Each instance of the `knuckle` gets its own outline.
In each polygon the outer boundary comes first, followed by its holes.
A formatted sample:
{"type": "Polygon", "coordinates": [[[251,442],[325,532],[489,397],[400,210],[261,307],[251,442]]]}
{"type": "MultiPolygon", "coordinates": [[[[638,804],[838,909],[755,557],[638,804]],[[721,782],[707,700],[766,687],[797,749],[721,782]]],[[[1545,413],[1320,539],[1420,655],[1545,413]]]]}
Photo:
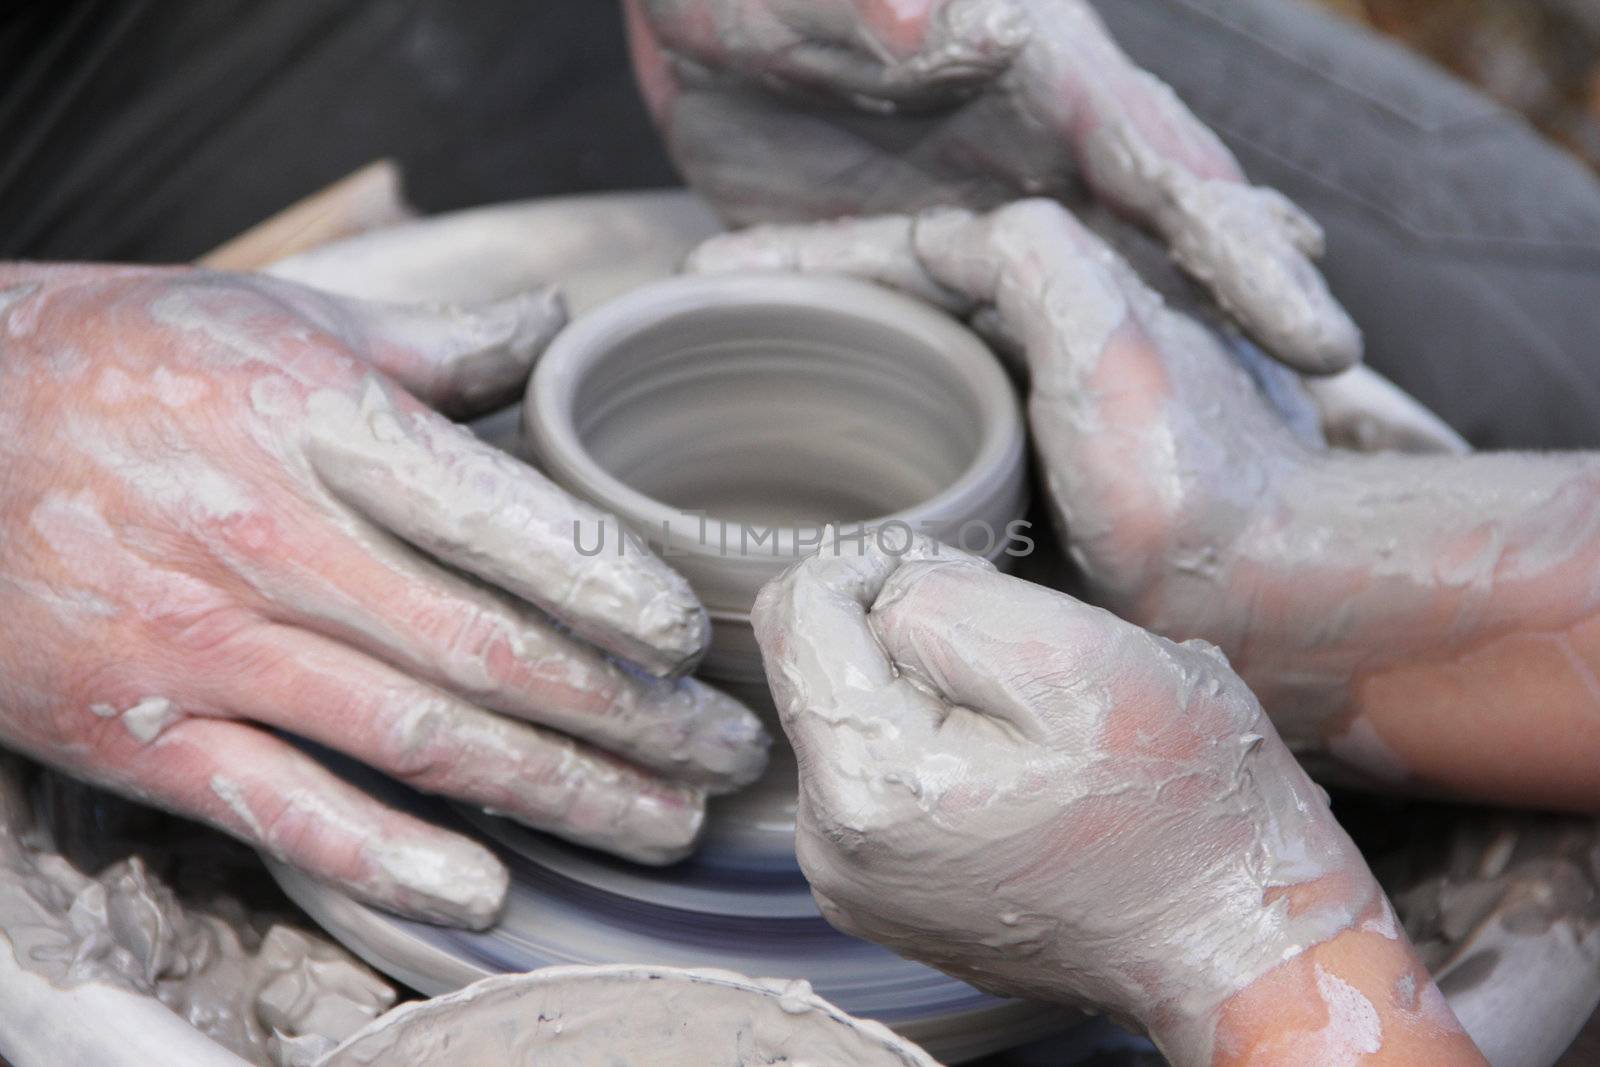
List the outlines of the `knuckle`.
{"type": "Polygon", "coordinates": [[[43,713],[34,720],[44,728],[26,730],[34,739],[53,746],[83,747],[101,764],[122,763],[183,718],[183,708],[167,673],[153,666],[161,657],[137,652],[82,665],[57,691],[59,695],[40,709],[43,713]]]}
{"type": "Polygon", "coordinates": [[[258,813],[256,825],[251,830],[258,830],[261,844],[275,855],[299,863],[308,863],[313,853],[326,852],[335,846],[325,833],[320,831],[321,821],[302,805],[294,804],[283,798],[273,798],[265,810],[258,813]]]}
{"type": "Polygon", "coordinates": [[[223,654],[238,644],[240,638],[259,622],[255,614],[219,595],[215,599],[183,606],[153,615],[147,622],[153,637],[160,646],[186,656],[213,656],[223,654]]]}
{"type": "Polygon", "coordinates": [[[575,744],[563,752],[569,758],[560,758],[544,762],[538,774],[542,793],[550,810],[554,813],[565,816],[577,809],[584,798],[590,791],[593,783],[587,767],[581,759],[576,758],[577,750],[575,744]]]}
{"type": "Polygon", "coordinates": [[[848,880],[841,876],[838,864],[838,852],[824,836],[812,831],[798,834],[795,843],[797,860],[815,894],[836,902],[844,897],[849,887],[848,880]]]}
{"type": "Polygon", "coordinates": [[[431,617],[420,621],[420,631],[435,634],[438,666],[452,685],[470,695],[481,695],[491,691],[515,674],[518,663],[512,629],[502,612],[480,605],[466,604],[433,613],[431,617]]]}
{"type": "Polygon", "coordinates": [[[873,617],[890,630],[901,630],[921,624],[931,624],[946,616],[964,600],[971,604],[974,593],[972,582],[976,573],[973,568],[930,561],[914,561],[901,566],[886,582],[872,610],[873,617]]]}
{"type": "Polygon", "coordinates": [[[202,517],[196,526],[202,542],[231,555],[246,559],[265,560],[280,558],[290,549],[277,519],[264,509],[249,508],[243,510],[202,517]]]}
{"type": "Polygon", "coordinates": [[[1064,224],[1068,218],[1066,210],[1062,205],[1050,199],[1035,197],[1015,201],[996,210],[991,216],[992,223],[996,228],[1015,231],[1037,237],[1041,231],[1047,232],[1064,224]]]}
{"type": "Polygon", "coordinates": [[[447,786],[463,762],[463,747],[456,741],[454,728],[457,718],[443,701],[423,700],[399,715],[394,722],[380,727],[382,732],[374,754],[388,773],[420,788],[432,790],[447,786]]]}

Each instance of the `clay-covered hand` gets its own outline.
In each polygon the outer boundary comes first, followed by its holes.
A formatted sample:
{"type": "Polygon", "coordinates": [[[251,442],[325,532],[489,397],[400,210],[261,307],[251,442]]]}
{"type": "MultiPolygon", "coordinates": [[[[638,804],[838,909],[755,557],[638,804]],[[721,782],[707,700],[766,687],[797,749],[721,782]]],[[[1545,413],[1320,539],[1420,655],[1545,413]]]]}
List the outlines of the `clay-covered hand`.
{"type": "MultiPolygon", "coordinates": [[[[1212,645],[1170,642],[1054,591],[998,574],[988,563],[927,542],[893,555],[868,537],[865,548],[848,540],[829,545],[764,588],[753,613],[767,674],[800,765],[799,859],[830,922],[1000,994],[1084,1004],[1139,1023],[1181,1064],[1207,1064],[1229,1001],[1283,963],[1368,921],[1393,926],[1393,917],[1369,870],[1244,684],[1212,645]]],[[[1410,959],[1412,981],[1427,986],[1426,973],[1410,959]]],[[[1306,1056],[1295,1063],[1359,1062],[1306,1056]]]]}
{"type": "Polygon", "coordinates": [[[1281,194],[1249,184],[1229,151],[1161,82],[1129,61],[1086,0],[628,0],[634,56],[642,88],[670,149],[690,182],[735,223],[797,221],[954,205],[983,209],[1023,195],[1071,195],[1080,179],[1093,195],[1159,234],[1175,256],[1264,347],[1298,370],[1321,374],[1343,369],[1360,358],[1360,333],[1329,292],[1312,262],[1323,250],[1318,224],[1281,194]]]}
{"type": "Polygon", "coordinates": [[[1436,455],[1365,454],[1310,446],[1290,429],[1215,334],[1168,306],[1110,249],[1057,203],[1031,199],[982,215],[955,210],[800,227],[761,228],[715,239],[696,252],[694,264],[707,271],[758,266],[841,271],[870,277],[962,311],[982,314],[1027,353],[1030,426],[1056,516],[1098,603],[1175,640],[1199,636],[1220,646],[1263,702],[1289,745],[1388,786],[1508,803],[1600,811],[1600,511],[1600,456],[1591,453],[1436,455]]]}
{"type": "Polygon", "coordinates": [[[336,749],[421,789],[482,805],[562,836],[645,862],[670,862],[693,846],[708,794],[736,788],[761,772],[768,741],[757,719],[737,702],[681,675],[704,650],[708,622],[684,581],[646,553],[587,558],[576,549],[573,524],[601,517],[435,411],[478,411],[515,398],[538,351],[564,317],[553,294],[540,293],[480,307],[398,307],[340,299],[276,279],[185,270],[29,265],[0,266],[0,584],[7,592],[0,634],[0,741],[79,776],[221,827],[376,904],[438,920],[484,926],[498,912],[506,873],[482,847],[376,803],[279,738],[280,731],[336,749]]]}

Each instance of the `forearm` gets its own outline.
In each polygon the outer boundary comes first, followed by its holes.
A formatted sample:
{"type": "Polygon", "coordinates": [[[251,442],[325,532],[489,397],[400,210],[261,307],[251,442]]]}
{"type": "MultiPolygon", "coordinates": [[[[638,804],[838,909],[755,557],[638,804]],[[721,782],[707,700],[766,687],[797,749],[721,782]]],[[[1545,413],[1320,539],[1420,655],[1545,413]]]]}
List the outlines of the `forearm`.
{"type": "MultiPolygon", "coordinates": [[[[1600,580],[1600,456],[1584,454],[1451,457],[1378,457],[1335,452],[1281,485],[1235,549],[1227,592],[1210,608],[1248,623],[1228,641],[1230,655],[1297,748],[1327,750],[1368,774],[1418,787],[1497,801],[1594,810],[1600,801],[1600,580]]],[[[1210,638],[1222,621],[1197,631],[1210,638]]]]}
{"type": "Polygon", "coordinates": [[[1088,377],[1034,390],[1031,421],[1068,534],[1099,598],[1139,624],[1176,639],[1203,638],[1220,645],[1268,709],[1285,740],[1298,752],[1330,755],[1364,781],[1489,801],[1590,812],[1600,803],[1600,454],[1421,456],[1308,451],[1272,422],[1264,405],[1200,337],[1162,336],[1175,320],[1154,315],[1147,334],[1121,327],[1104,345],[1088,377]]]}
{"type": "Polygon", "coordinates": [[[1209,1061],[1172,1058],[1176,1067],[1301,1067],[1312,1064],[1338,1064],[1365,1067],[1476,1067],[1487,1062],[1466,1034],[1385,905],[1380,903],[1363,923],[1303,952],[1262,976],[1226,1002],[1217,1025],[1215,1048],[1209,1061]]]}

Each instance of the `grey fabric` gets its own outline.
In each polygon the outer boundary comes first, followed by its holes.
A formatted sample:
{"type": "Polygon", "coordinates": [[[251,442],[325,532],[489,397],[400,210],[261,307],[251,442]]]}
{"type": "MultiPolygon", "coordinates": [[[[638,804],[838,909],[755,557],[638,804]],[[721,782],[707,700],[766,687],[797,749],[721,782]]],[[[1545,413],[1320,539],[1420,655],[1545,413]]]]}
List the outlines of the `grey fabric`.
{"type": "Polygon", "coordinates": [[[529,197],[674,184],[674,173],[654,133],[629,71],[618,0],[56,0],[11,3],[0,2],[0,258],[161,260],[191,259],[287,205],[383,155],[401,163],[412,202],[430,212],[529,197]]]}
{"type": "MultiPolygon", "coordinates": [[[[161,259],[189,257],[377,155],[394,155],[405,165],[413,198],[427,210],[552,193],[662,185],[671,175],[630,85],[614,0],[291,0],[167,5],[148,0],[64,0],[59,4],[11,5],[0,25],[0,253],[38,257],[161,259]]],[[[1589,324],[1600,310],[1600,188],[1586,170],[1478,95],[1396,47],[1289,0],[1094,0],[1130,52],[1169,81],[1227,139],[1255,178],[1283,189],[1316,213],[1330,231],[1329,278],[1368,334],[1371,363],[1437,409],[1480,446],[1600,446],[1600,367],[1590,355],[1589,324]]]]}
{"type": "Polygon", "coordinates": [[[1600,447],[1600,364],[1592,337],[1600,317],[1600,183],[1587,168],[1469,87],[1391,43],[1292,0],[1094,0],[1108,24],[1132,57],[1172,84],[1194,111],[1226,140],[1254,180],[1282,189],[1318,217],[1329,234],[1326,276],[1367,335],[1369,363],[1431,406],[1479,447],[1600,447]]]}

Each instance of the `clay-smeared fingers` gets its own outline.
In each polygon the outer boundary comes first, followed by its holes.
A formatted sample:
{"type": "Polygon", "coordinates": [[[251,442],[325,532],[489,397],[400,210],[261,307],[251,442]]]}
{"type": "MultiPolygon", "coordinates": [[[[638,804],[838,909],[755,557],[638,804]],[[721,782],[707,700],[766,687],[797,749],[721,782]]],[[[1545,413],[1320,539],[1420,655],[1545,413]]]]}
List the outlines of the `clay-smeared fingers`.
{"type": "Polygon", "coordinates": [[[960,315],[970,309],[972,300],[934,280],[916,255],[914,217],[892,215],[845,219],[802,226],[758,226],[710,238],[695,249],[685,262],[685,269],[695,273],[731,273],[758,270],[843,274],[888,286],[960,315]]]}
{"type": "Polygon", "coordinates": [[[665,776],[718,795],[748,784],[764,771],[770,739],[757,716],[734,699],[693,678],[658,679],[619,663],[563,630],[536,608],[438,565],[351,513],[335,523],[322,518],[298,526],[294,539],[301,552],[262,562],[254,579],[273,619],[335,638],[477,706],[560,731],[665,776]]]}
{"type": "Polygon", "coordinates": [[[513,403],[520,398],[535,360],[568,320],[565,304],[557,289],[547,286],[480,303],[401,303],[366,300],[316,289],[287,279],[256,274],[247,283],[279,301],[344,344],[370,366],[390,377],[426,404],[455,419],[484,414],[513,403]]]}
{"type": "Polygon", "coordinates": [[[1148,293],[1114,254],[1057,202],[1030,198],[981,215],[962,209],[933,209],[914,216],[880,216],[813,224],[760,226],[707,239],[688,259],[687,268],[707,274],[759,269],[841,273],[889,286],[960,315],[992,309],[1004,319],[1007,333],[1037,349],[1051,326],[1073,328],[1067,336],[1099,343],[1127,312],[1127,289],[1148,293]]]}
{"type": "MultiPolygon", "coordinates": [[[[1174,745],[1172,737],[1206,727],[1197,717],[1207,701],[1191,699],[1197,689],[1259,709],[1213,648],[1175,646],[1104,611],[1056,591],[999,573],[981,560],[960,556],[939,561],[908,563],[888,578],[871,610],[870,627],[897,668],[950,705],[1008,725],[1019,736],[1047,750],[1081,753],[1126,746],[1151,759],[1174,745]]],[[[1131,767],[1122,772],[1131,784],[1138,776],[1131,767]]]]}
{"type": "Polygon", "coordinates": [[[537,605],[589,642],[662,676],[684,674],[700,659],[709,638],[709,621],[685,580],[657,558],[641,551],[584,555],[579,535],[615,521],[566,494],[537,472],[374,378],[355,396],[336,390],[323,390],[309,402],[308,449],[313,466],[330,491],[373,522],[431,556],[537,605]]]}
{"type": "Polygon", "coordinates": [[[902,6],[828,2],[792,5],[792,29],[799,39],[795,45],[774,53],[769,69],[778,76],[802,86],[818,88],[865,108],[887,105],[925,109],[967,97],[999,79],[1013,63],[1030,32],[1020,6],[1012,0],[945,0],[937,3],[902,6]]]}
{"type": "Polygon", "coordinates": [[[419,305],[343,300],[348,313],[359,322],[366,344],[357,346],[371,364],[398,381],[432,408],[457,419],[490,412],[520,400],[535,360],[568,320],[564,300],[554,288],[542,288],[490,303],[419,305]]]}
{"type": "Polygon", "coordinates": [[[1021,342],[1030,363],[1033,393],[1079,393],[1085,389],[1080,377],[1100,358],[1114,333],[1137,311],[1159,301],[1122,259],[1057,202],[1037,198],[1018,201],[982,216],[961,210],[933,210],[918,217],[914,233],[918,259],[935,282],[962,293],[979,304],[993,308],[1005,335],[1021,342]]]}
{"type": "Polygon", "coordinates": [[[117,768],[96,773],[97,779],[171,811],[208,822],[315,876],[378,906],[424,920],[481,929],[493,924],[503,902],[509,876],[492,853],[467,839],[388,808],[344,782],[279,739],[247,724],[191,717],[167,729],[155,743],[132,752],[117,768]]]}
{"type": "Polygon", "coordinates": [[[905,755],[910,743],[928,737],[942,717],[936,703],[903,681],[868,626],[867,611],[886,578],[900,565],[902,558],[882,551],[869,544],[830,543],[765,586],[751,611],[769,682],[785,728],[800,760],[802,790],[835,788],[842,778],[875,763],[886,767],[905,755]]]}
{"type": "Polygon", "coordinates": [[[937,0],[912,4],[862,4],[849,0],[791,3],[784,0],[629,0],[637,26],[644,27],[667,54],[754,84],[784,83],[792,87],[843,98],[861,108],[891,104],[928,107],[977,90],[1004,74],[1028,39],[1028,23],[1016,0],[937,0]]]}
{"type": "Polygon", "coordinates": [[[1273,355],[1303,373],[1323,374],[1341,371],[1361,359],[1362,335],[1331,293],[1312,261],[1322,253],[1323,232],[1311,217],[1275,190],[1252,186],[1230,152],[1165,83],[1132,63],[1086,0],[1033,0],[1034,46],[1025,64],[1031,75],[1019,82],[1021,96],[1069,141],[1076,164],[1092,190],[1106,202],[1161,235],[1180,264],[1273,355]]]}
{"type": "Polygon", "coordinates": [[[1058,710],[1063,706],[1062,693],[1090,683],[1089,666],[1107,653],[1111,642],[1101,644],[1092,609],[1042,587],[1002,575],[982,561],[967,556],[907,563],[886,579],[869,616],[870,628],[897,667],[949,703],[1003,721],[1029,741],[1044,742],[1060,732],[1058,710]]]}
{"type": "Polygon", "coordinates": [[[962,209],[934,209],[915,216],[882,216],[819,224],[761,226],[708,239],[687,260],[691,270],[716,273],[763,269],[843,273],[887,285],[960,314],[988,310],[1002,322],[1004,334],[1022,342],[1034,364],[1034,388],[1058,386],[1074,392],[1077,384],[1057,381],[1063,352],[1077,368],[1099,357],[1113,331],[1129,316],[1130,308],[1157,299],[1116,255],[1057,202],[1030,198],[980,216],[962,209]]]}
{"type": "Polygon", "coordinates": [[[1390,451],[1468,455],[1472,447],[1453,428],[1385,377],[1363,364],[1335,376],[1307,379],[1303,384],[1320,418],[1321,427],[1329,445],[1362,452],[1390,451]]]}
{"type": "Polygon", "coordinates": [[[239,715],[274,726],[343,752],[424,791],[494,809],[535,828],[639,862],[663,865],[689,853],[704,821],[704,792],[692,786],[669,782],[561,736],[478,708],[319,636],[286,627],[265,627],[234,643],[239,661],[251,666],[212,681],[208,701],[239,715]]]}
{"type": "Polygon", "coordinates": [[[1330,291],[1311,258],[1321,252],[1321,230],[1312,219],[1276,191],[1213,179],[1171,194],[1176,204],[1164,213],[1159,225],[1178,263],[1210,290],[1221,306],[1269,352],[1298,371],[1316,376],[1337,373],[1357,364],[1361,357],[1363,344],[1360,330],[1330,291]]]}

